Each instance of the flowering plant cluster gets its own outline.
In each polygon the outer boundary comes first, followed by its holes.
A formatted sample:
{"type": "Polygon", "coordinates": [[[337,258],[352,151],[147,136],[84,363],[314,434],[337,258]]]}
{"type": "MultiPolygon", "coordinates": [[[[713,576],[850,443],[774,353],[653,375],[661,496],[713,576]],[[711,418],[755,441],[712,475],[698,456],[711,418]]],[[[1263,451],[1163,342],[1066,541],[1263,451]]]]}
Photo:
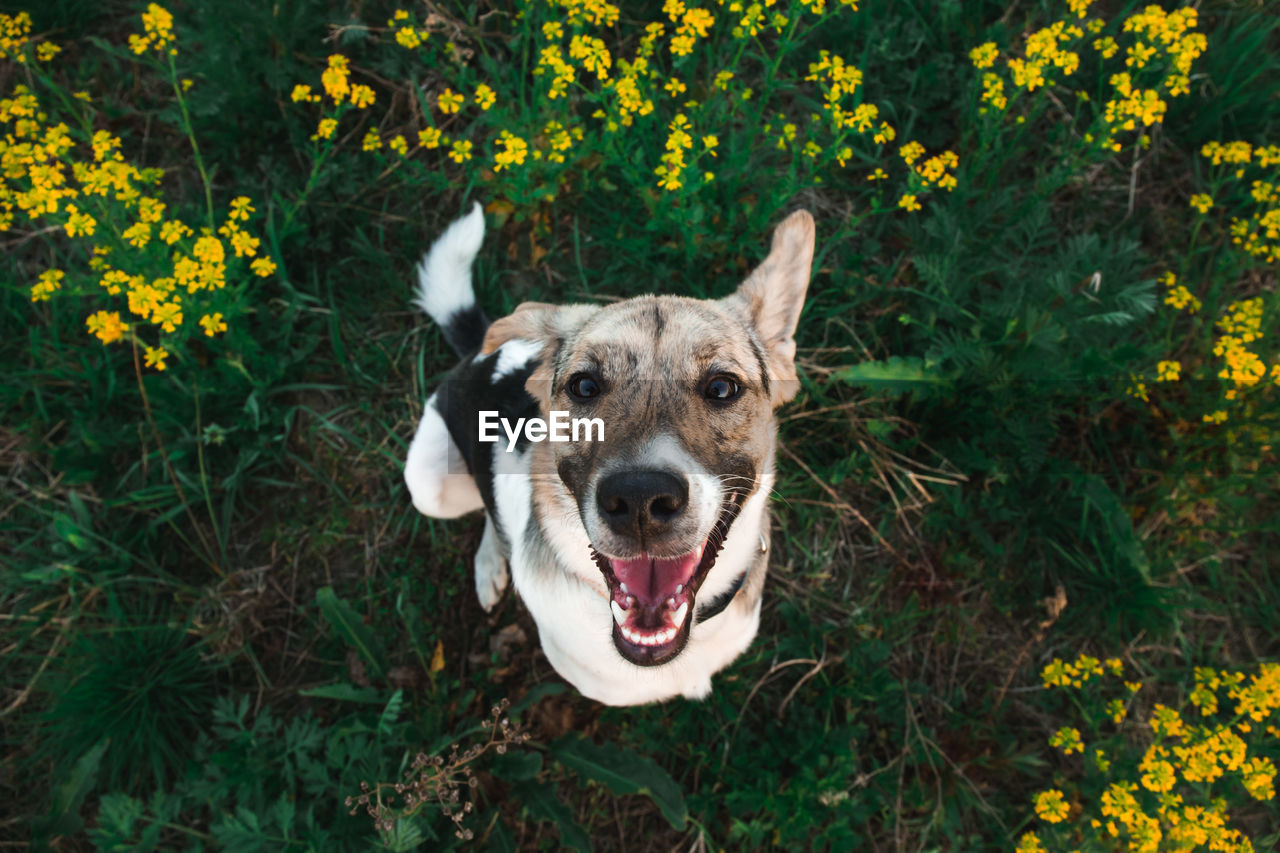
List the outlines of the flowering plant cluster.
{"type": "MultiPolygon", "coordinates": [[[[242,294],[251,276],[268,277],[277,267],[250,228],[255,208],[248,195],[232,198],[225,214],[216,215],[208,182],[196,151],[205,187],[206,208],[202,220],[181,218],[164,199],[162,169],[137,166],[124,156],[121,140],[107,129],[87,92],[66,93],[44,73],[33,74],[47,95],[19,82],[0,102],[0,230],[37,227],[30,235],[48,238],[51,257],[81,258],[83,266],[55,262],[35,275],[29,292],[32,302],[89,306],[84,322],[87,332],[106,345],[127,340],[143,350],[145,366],[163,372],[191,336],[215,337],[227,331],[229,322],[246,310],[242,294]]],[[[128,39],[133,54],[154,56],[166,70],[185,119],[184,87],[177,79],[173,58],[177,51],[170,13],[153,3],[142,16],[144,32],[128,39]]],[[[30,42],[30,16],[24,12],[14,16],[0,15],[0,57],[33,66],[57,56],[56,45],[30,42]]]]}
{"type": "Polygon", "coordinates": [[[1120,659],[1103,660],[1083,654],[1071,662],[1055,658],[1040,673],[1045,688],[1064,692],[1082,717],[1087,736],[1072,725],[1053,733],[1048,744],[1062,754],[1058,786],[1037,792],[1031,801],[1040,826],[1019,836],[1018,853],[1092,847],[1149,853],[1198,850],[1253,851],[1253,843],[1231,823],[1231,810],[1244,804],[1275,799],[1276,766],[1273,759],[1280,734],[1280,664],[1262,664],[1255,673],[1195,666],[1192,682],[1178,685],[1186,701],[1175,708],[1155,701],[1146,711],[1138,698],[1160,686],[1126,679],[1120,659]]]}
{"type": "MultiPolygon", "coordinates": [[[[349,133],[363,151],[387,158],[388,169],[412,161],[436,181],[482,183],[494,208],[508,209],[548,202],[573,189],[627,184],[647,197],[655,211],[695,195],[725,169],[756,171],[776,166],[799,181],[819,183],[845,171],[888,187],[870,203],[874,209],[915,211],[930,192],[953,190],[960,159],[954,150],[927,152],[921,142],[901,138],[884,108],[866,99],[862,70],[830,50],[820,50],[812,61],[799,60],[807,38],[858,12],[854,0],[745,3],[722,0],[705,7],[667,0],[657,21],[624,20],[617,7],[603,0],[527,0],[518,4],[514,30],[506,41],[509,62],[523,63],[522,71],[497,80],[464,61],[473,53],[438,14],[419,21],[402,9],[387,21],[387,32],[398,47],[413,52],[415,67],[444,73],[410,93],[419,105],[412,124],[384,130],[388,120],[368,121],[366,129],[349,133]],[[764,70],[749,86],[741,69],[764,70]]],[[[348,112],[368,109],[380,100],[370,87],[349,82],[356,72],[347,56],[333,55],[322,78],[323,94],[302,82],[292,91],[295,103],[320,106],[313,142],[337,139],[348,112]]]]}
{"type": "Polygon", "coordinates": [[[1135,138],[1144,146],[1149,144],[1148,129],[1162,123],[1170,98],[1189,94],[1192,64],[1207,48],[1206,36],[1196,30],[1198,19],[1196,9],[1188,7],[1169,12],[1153,4],[1114,20],[1090,16],[1091,0],[1068,0],[1067,16],[1027,35],[1020,51],[1001,52],[994,42],[983,43],[969,53],[974,66],[983,71],[980,111],[1015,116],[1018,123],[1027,117],[1013,108],[1037,90],[1058,90],[1058,104],[1073,98],[1076,116],[1085,118],[1079,137],[1087,148],[1099,152],[1121,152],[1124,137],[1135,138]],[[1070,86],[1086,57],[1094,54],[1102,67],[1096,76],[1100,84],[1092,94],[1082,80],[1078,89],[1070,86]],[[1101,111],[1082,109],[1093,102],[1102,104],[1101,111]]]}
{"type": "MultiPolygon", "coordinates": [[[[1159,361],[1154,378],[1155,383],[1177,383],[1185,379],[1216,379],[1219,390],[1199,419],[1205,424],[1224,424],[1233,418],[1258,427],[1258,418],[1274,406],[1275,387],[1280,386],[1280,352],[1267,334],[1275,308],[1264,293],[1227,301],[1217,311],[1207,312],[1202,301],[1176,272],[1168,271],[1159,278],[1164,287],[1164,304],[1213,330],[1214,339],[1205,352],[1159,361]]],[[[1214,238],[1226,235],[1246,266],[1260,264],[1274,268],[1280,251],[1280,145],[1254,145],[1242,140],[1206,143],[1201,152],[1210,167],[1207,191],[1192,194],[1188,202],[1196,212],[1197,221],[1192,239],[1193,245],[1205,226],[1214,238]],[[1230,211],[1226,227],[1217,224],[1216,211],[1230,211]]],[[[1135,377],[1131,395],[1150,402],[1149,388],[1143,378],[1135,377]]],[[[1261,435],[1264,447],[1270,443],[1268,433],[1261,435]]]]}

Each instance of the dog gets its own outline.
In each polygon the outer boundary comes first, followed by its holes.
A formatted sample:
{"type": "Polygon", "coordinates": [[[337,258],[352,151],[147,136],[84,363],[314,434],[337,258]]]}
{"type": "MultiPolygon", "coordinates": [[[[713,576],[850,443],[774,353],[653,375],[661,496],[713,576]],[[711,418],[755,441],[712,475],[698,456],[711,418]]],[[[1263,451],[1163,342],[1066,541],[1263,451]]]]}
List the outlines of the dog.
{"type": "Polygon", "coordinates": [[[427,400],[405,462],[404,479],[416,510],[435,518],[454,518],[483,508],[487,518],[475,561],[475,584],[481,607],[490,612],[511,581],[537,624],[542,649],[554,669],[585,696],[608,705],[634,705],[682,697],[704,699],[712,689],[711,677],[745,651],[757,633],[768,559],[778,409],[798,391],[794,335],[808,289],[815,239],[814,219],[804,210],[793,213],[774,229],[769,253],[732,294],[716,301],[653,294],[600,305],[526,303],[492,323],[476,302],[470,271],[486,230],[479,203],[435,240],[418,267],[417,305],[433,318],[461,359],[427,400]],[[556,440],[553,429],[571,416],[577,440],[556,440]]]}

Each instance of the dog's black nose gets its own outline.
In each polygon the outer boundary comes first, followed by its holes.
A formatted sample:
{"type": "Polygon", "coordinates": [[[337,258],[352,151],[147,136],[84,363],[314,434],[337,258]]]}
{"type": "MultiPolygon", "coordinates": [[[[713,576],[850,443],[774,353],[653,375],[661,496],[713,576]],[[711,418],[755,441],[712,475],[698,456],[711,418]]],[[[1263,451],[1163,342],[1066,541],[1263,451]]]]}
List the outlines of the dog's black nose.
{"type": "Polygon", "coordinates": [[[683,478],[662,471],[643,470],[618,472],[604,477],[599,484],[596,494],[597,507],[603,520],[615,533],[641,540],[647,540],[665,534],[673,521],[683,512],[688,500],[688,484],[683,478]]]}

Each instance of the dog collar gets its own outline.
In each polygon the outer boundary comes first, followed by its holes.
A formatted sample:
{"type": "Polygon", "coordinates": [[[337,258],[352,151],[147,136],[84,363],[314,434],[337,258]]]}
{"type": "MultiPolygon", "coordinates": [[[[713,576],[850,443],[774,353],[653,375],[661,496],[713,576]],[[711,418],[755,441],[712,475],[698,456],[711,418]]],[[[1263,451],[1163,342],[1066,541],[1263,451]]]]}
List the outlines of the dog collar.
{"type": "Polygon", "coordinates": [[[698,616],[700,623],[722,613],[729,605],[745,583],[748,573],[744,571],[736,579],[729,589],[718,595],[708,603],[705,607],[699,608],[698,616]]]}
{"type": "MultiPolygon", "coordinates": [[[[705,621],[718,615],[726,609],[745,583],[748,572],[744,571],[736,579],[729,589],[712,599],[706,606],[699,609],[698,614],[699,621],[705,621]]],[[[762,554],[768,551],[768,545],[762,532],[760,538],[760,550],[762,554]]]]}

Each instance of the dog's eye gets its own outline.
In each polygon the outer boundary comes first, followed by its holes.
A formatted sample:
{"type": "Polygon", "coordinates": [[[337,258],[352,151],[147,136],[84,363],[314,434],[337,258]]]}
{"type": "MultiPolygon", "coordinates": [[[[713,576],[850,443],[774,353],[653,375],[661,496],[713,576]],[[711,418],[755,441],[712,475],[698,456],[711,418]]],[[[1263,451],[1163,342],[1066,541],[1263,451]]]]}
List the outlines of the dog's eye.
{"type": "Polygon", "coordinates": [[[590,399],[599,395],[601,389],[598,382],[588,374],[580,373],[571,377],[567,386],[569,393],[574,397],[581,400],[590,399]]]}
{"type": "Polygon", "coordinates": [[[727,401],[736,398],[741,392],[741,387],[733,378],[721,375],[711,379],[705,387],[704,394],[705,398],[721,401],[727,401]]]}

